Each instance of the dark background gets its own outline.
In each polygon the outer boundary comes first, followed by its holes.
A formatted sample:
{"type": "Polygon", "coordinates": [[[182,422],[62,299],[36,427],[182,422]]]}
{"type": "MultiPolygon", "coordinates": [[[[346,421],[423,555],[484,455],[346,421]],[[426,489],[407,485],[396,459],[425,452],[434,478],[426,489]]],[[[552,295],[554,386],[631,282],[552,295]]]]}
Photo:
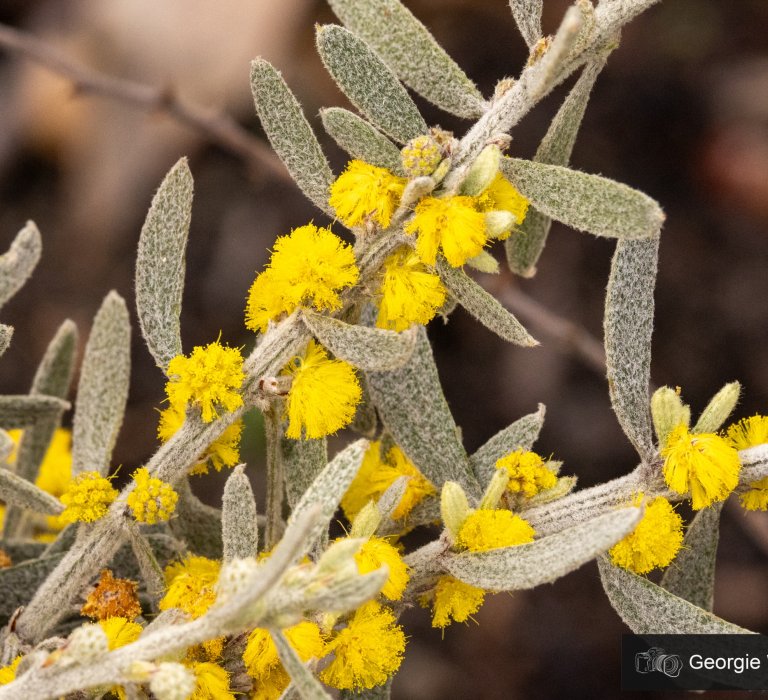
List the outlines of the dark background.
{"type": "MultiPolygon", "coordinates": [[[[768,4],[763,0],[664,0],[630,25],[597,84],[572,160],[575,167],[614,178],[646,192],[660,202],[668,217],[662,236],[653,367],[653,383],[679,385],[695,416],[724,382],[739,379],[745,386],[738,417],[768,410],[768,354],[765,301],[768,282],[768,4]]],[[[253,343],[242,322],[245,294],[275,237],[319,215],[290,182],[244,166],[242,161],[161,114],[145,114],[114,100],[74,95],[69,81],[0,50],[0,245],[4,250],[28,217],[37,221],[44,239],[44,257],[30,282],[3,310],[2,322],[16,326],[13,343],[0,364],[0,391],[26,393],[44,348],[63,319],[74,318],[84,337],[103,296],[114,287],[133,304],[132,274],[138,234],[154,189],[177,158],[188,154],[196,186],[182,322],[185,349],[221,337],[234,346],[253,343]]],[[[165,0],[68,1],[0,2],[0,21],[28,30],[83,64],[120,77],[171,87],[183,98],[228,111],[257,136],[263,135],[253,112],[248,82],[248,61],[261,54],[281,69],[319,132],[318,108],[346,104],[313,51],[313,24],[335,21],[325,3],[306,0],[165,0]]],[[[601,591],[594,564],[534,592],[489,597],[473,624],[432,631],[426,611],[411,610],[404,619],[410,639],[407,657],[394,685],[396,698],[612,697],[618,694],[620,634],[626,630],[601,591]]],[[[458,310],[446,327],[437,321],[430,329],[445,391],[470,451],[539,402],[547,404],[547,421],[538,449],[565,462],[563,473],[577,474],[583,487],[627,472],[635,465],[634,453],[611,413],[605,378],[530,321],[542,347],[525,351],[505,344],[458,310]]],[[[488,96],[499,77],[516,75],[528,55],[504,0],[413,0],[407,3],[488,96]]],[[[555,225],[535,279],[503,281],[600,337],[605,284],[614,244],[555,225]]],[[[749,629],[768,633],[767,516],[725,509],[714,612],[749,629]]],[[[155,450],[156,409],[163,396],[163,380],[135,331],[130,404],[113,462],[130,472],[155,450]]],[[[512,154],[530,158],[571,81],[537,107],[513,132],[512,154]]],[[[467,125],[419,101],[428,122],[462,134],[467,125]]],[[[546,0],[544,27],[553,32],[567,4],[559,0],[546,0]]],[[[258,429],[253,429],[247,452],[256,484],[261,466],[258,429]]],[[[216,503],[221,477],[195,482],[205,499],[216,503]]],[[[344,166],[344,155],[320,133],[336,173],[344,166]]]]}

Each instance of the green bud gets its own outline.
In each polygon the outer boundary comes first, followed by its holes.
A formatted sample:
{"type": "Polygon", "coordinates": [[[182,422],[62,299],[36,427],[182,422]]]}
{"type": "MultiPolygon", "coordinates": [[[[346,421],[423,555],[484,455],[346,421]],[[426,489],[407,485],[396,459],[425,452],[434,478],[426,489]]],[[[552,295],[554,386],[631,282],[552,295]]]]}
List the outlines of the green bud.
{"type": "Polygon", "coordinates": [[[481,253],[474,257],[467,260],[466,264],[475,269],[481,272],[489,274],[499,274],[499,262],[487,251],[483,250],[481,253]]]}
{"type": "Polygon", "coordinates": [[[693,430],[696,433],[712,433],[717,431],[731,414],[734,409],[739,398],[741,387],[740,382],[732,382],[727,384],[714,396],[701,414],[693,430]]]}
{"type": "Polygon", "coordinates": [[[558,478],[557,483],[551,488],[543,491],[537,494],[527,502],[527,506],[530,507],[541,505],[557,500],[567,495],[573,491],[577,483],[577,476],[565,476],[558,478]]]}
{"type": "Polygon", "coordinates": [[[467,496],[461,486],[457,482],[447,481],[443,486],[441,496],[441,515],[444,525],[454,539],[457,537],[460,529],[470,512],[467,496]]]}
{"type": "Polygon", "coordinates": [[[495,509],[499,503],[509,483],[510,477],[509,473],[507,469],[496,469],[495,472],[488,485],[480,503],[479,509],[495,509]]]}
{"type": "Polygon", "coordinates": [[[350,533],[350,537],[357,538],[367,538],[373,535],[381,522],[382,516],[378,506],[374,501],[369,501],[359,512],[354,519],[350,533]]]}
{"type": "Polygon", "coordinates": [[[435,183],[438,184],[443,180],[450,170],[452,163],[452,158],[445,158],[440,164],[436,170],[432,174],[432,178],[435,183]]]}
{"type": "Polygon", "coordinates": [[[317,574],[324,574],[329,573],[336,574],[348,570],[352,574],[357,574],[357,568],[354,558],[364,543],[367,538],[347,537],[333,542],[323,554],[320,559],[317,566],[317,574]]]}
{"type": "Polygon", "coordinates": [[[411,208],[423,197],[431,193],[436,185],[436,181],[432,177],[426,176],[418,177],[408,182],[404,190],[399,207],[411,208]]]}
{"type": "Polygon", "coordinates": [[[401,160],[403,169],[408,177],[418,177],[432,174],[440,163],[443,157],[443,153],[440,143],[431,133],[430,135],[421,135],[409,141],[401,152],[401,160]]]}
{"type": "Polygon", "coordinates": [[[670,432],[681,423],[688,426],[690,419],[690,410],[681,400],[679,392],[667,387],[660,387],[653,395],[651,399],[651,412],[659,446],[664,445],[670,432]]]}
{"type": "Polygon", "coordinates": [[[491,183],[498,172],[501,158],[501,152],[498,146],[494,145],[489,145],[483,149],[469,169],[463,182],[460,189],[462,195],[476,196],[482,193],[491,183]]]}
{"type": "Polygon", "coordinates": [[[509,233],[513,226],[517,221],[515,215],[508,211],[502,210],[493,210],[485,213],[485,219],[486,233],[489,238],[498,238],[509,233]]]}

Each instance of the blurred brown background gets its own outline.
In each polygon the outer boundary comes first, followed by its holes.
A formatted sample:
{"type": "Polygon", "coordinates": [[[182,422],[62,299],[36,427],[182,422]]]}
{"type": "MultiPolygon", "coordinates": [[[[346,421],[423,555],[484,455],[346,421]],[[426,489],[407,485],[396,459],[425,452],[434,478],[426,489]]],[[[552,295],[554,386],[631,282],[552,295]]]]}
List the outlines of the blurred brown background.
{"type": "MultiPolygon", "coordinates": [[[[598,83],[572,160],[575,167],[617,179],[647,192],[661,203],[668,216],[662,239],[653,368],[654,383],[680,385],[695,414],[724,382],[738,378],[746,386],[738,416],[768,410],[768,107],[768,4],[763,0],[665,0],[631,24],[598,83]]],[[[2,321],[17,327],[13,343],[0,365],[0,391],[26,392],[44,348],[63,318],[75,319],[84,337],[103,296],[113,287],[133,303],[132,275],[137,237],[154,189],[177,158],[188,154],[196,185],[183,316],[185,349],[221,336],[233,346],[252,343],[241,322],[246,291],[275,237],[319,215],[290,182],[255,169],[162,114],[147,114],[114,100],[73,94],[71,83],[15,55],[0,50],[0,241],[4,250],[27,218],[35,219],[43,235],[45,256],[30,282],[4,309],[2,321]]],[[[321,0],[164,0],[3,1],[0,21],[35,34],[80,63],[119,77],[173,89],[181,98],[226,111],[260,137],[248,86],[248,60],[263,55],[282,71],[317,128],[319,107],[346,103],[323,70],[313,48],[313,24],[335,20],[321,0]]],[[[618,648],[624,627],[602,594],[594,564],[554,584],[525,594],[491,596],[473,624],[448,628],[443,639],[420,609],[404,616],[410,639],[408,655],[394,686],[396,698],[612,697],[618,695],[618,648]]],[[[509,347],[458,310],[446,327],[437,321],[430,330],[447,395],[470,451],[541,401],[549,408],[539,450],[563,460],[584,487],[629,471],[636,461],[610,410],[605,379],[530,322],[542,346],[531,351],[509,347]]],[[[487,95],[499,77],[516,74],[527,56],[504,0],[406,1],[487,95]]],[[[534,280],[504,280],[600,338],[603,298],[613,244],[555,226],[534,280]]],[[[768,633],[768,516],[731,511],[724,515],[715,612],[738,624],[768,633]]],[[[155,448],[156,407],[163,397],[163,382],[136,331],[130,406],[114,460],[129,469],[142,463],[155,448]]],[[[545,101],[514,131],[513,154],[530,157],[570,83],[545,101]]],[[[466,125],[419,101],[428,122],[462,133],[466,125]]],[[[545,31],[553,31],[567,3],[545,0],[545,31]]],[[[321,133],[320,138],[337,173],[344,165],[344,155],[321,133]]],[[[215,502],[220,479],[198,484],[208,499],[215,502]]],[[[248,457],[259,470],[258,434],[248,457]]]]}

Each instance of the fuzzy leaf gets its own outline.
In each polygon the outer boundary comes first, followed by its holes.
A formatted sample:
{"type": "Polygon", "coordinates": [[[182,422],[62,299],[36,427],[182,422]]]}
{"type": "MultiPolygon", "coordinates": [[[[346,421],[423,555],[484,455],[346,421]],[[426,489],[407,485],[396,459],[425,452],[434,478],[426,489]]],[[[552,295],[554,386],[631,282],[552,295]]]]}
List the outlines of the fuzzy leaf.
{"type": "Polygon", "coordinates": [[[0,462],[5,462],[15,448],[15,442],[5,430],[0,429],[0,462]]]}
{"type": "Polygon", "coordinates": [[[650,463],[655,455],[649,403],[650,366],[654,308],[654,287],[656,278],[659,238],[618,241],[611,268],[606,296],[604,327],[607,373],[611,402],[620,425],[644,461],[650,463]]]}
{"type": "MultiPolygon", "coordinates": [[[[63,399],[68,395],[74,369],[78,340],[77,328],[71,320],[65,320],[49,344],[45,354],[37,370],[30,393],[34,396],[39,395],[53,396],[63,399]]],[[[55,430],[59,423],[59,416],[55,415],[48,419],[38,421],[24,431],[20,442],[15,472],[26,479],[32,481],[37,477],[38,471],[55,430]]]]}
{"type": "Polygon", "coordinates": [[[480,116],[484,112],[485,106],[482,96],[475,85],[438,44],[421,22],[397,0],[328,0],[333,10],[346,26],[374,49],[405,83],[429,101],[450,113],[469,118],[480,116]]]}
{"type": "Polygon", "coordinates": [[[39,261],[42,249],[42,243],[40,234],[36,226],[32,221],[28,221],[25,226],[16,236],[8,251],[0,257],[0,307],[16,294],[28,279],[39,261]]]}
{"type": "Polygon", "coordinates": [[[73,426],[73,443],[72,452],[73,474],[94,470],[105,476],[108,470],[111,456],[124,416],[128,393],[130,373],[130,322],[125,302],[115,291],[108,294],[97,313],[85,350],[78,387],[73,426]]]}
{"type": "Polygon", "coordinates": [[[27,604],[40,585],[63,558],[64,553],[30,560],[8,568],[0,568],[0,623],[5,624],[7,620],[18,608],[27,604]]]}
{"type": "Polygon", "coordinates": [[[222,528],[223,556],[225,561],[256,556],[258,549],[257,511],[253,491],[249,480],[244,471],[244,465],[237,465],[225,483],[222,500],[222,528]]]}
{"type": "Polygon", "coordinates": [[[272,146],[292,177],[307,197],[322,210],[333,216],[328,204],[328,192],[334,178],[324,154],[298,102],[278,71],[264,59],[257,59],[251,63],[251,86],[257,113],[272,146]]]}
{"type": "Polygon", "coordinates": [[[327,529],[328,523],[334,515],[339,506],[341,499],[357,473],[368,445],[368,441],[363,438],[349,445],[336,455],[317,476],[293,509],[287,524],[288,529],[299,520],[303,515],[319,505],[321,515],[313,529],[312,534],[306,541],[310,548],[315,540],[327,529]]]}
{"type": "Polygon", "coordinates": [[[375,407],[373,404],[367,378],[364,374],[358,376],[362,392],[361,400],[358,404],[355,415],[349,426],[349,428],[364,437],[371,438],[375,435],[378,427],[378,418],[375,407]]]}
{"type": "Polygon", "coordinates": [[[481,484],[487,484],[494,473],[496,461],[502,457],[519,448],[526,450],[530,450],[537,439],[542,428],[546,410],[544,404],[539,404],[537,412],[526,415],[516,421],[496,434],[477,450],[470,458],[472,466],[481,484]]]}
{"type": "Polygon", "coordinates": [[[607,557],[599,557],[598,562],[602,583],[611,604],[622,619],[635,634],[748,634],[750,631],[728,622],[669,592],[645,578],[611,564],[607,557]]]}
{"type": "Polygon", "coordinates": [[[338,577],[327,586],[315,587],[306,593],[302,607],[310,609],[341,613],[353,610],[377,595],[386,582],[388,574],[386,567],[382,567],[364,575],[343,577],[338,577]]]}
{"type": "Polygon", "coordinates": [[[661,586],[671,593],[703,609],[711,612],[713,608],[714,595],[715,563],[718,545],[720,517],[723,504],[721,501],[699,511],[687,528],[683,544],[672,565],[667,568],[661,581],[661,586]]]}
{"type": "Polygon", "coordinates": [[[553,581],[578,568],[607,550],[633,530],[642,517],[642,509],[630,507],[605,513],[591,520],[528,544],[477,553],[463,553],[450,556],[443,562],[447,571],[457,578],[469,584],[490,590],[517,590],[528,589],[553,581]]]}
{"type": "Polygon", "coordinates": [[[321,683],[301,660],[281,630],[273,629],[270,633],[277,649],[281,662],[291,678],[292,683],[303,700],[331,700],[331,696],[325,691],[321,683]]]}
{"type": "Polygon", "coordinates": [[[282,436],[280,445],[282,461],[284,470],[286,494],[290,508],[294,508],[309,487],[328,462],[327,440],[325,438],[297,440],[286,438],[282,436]]]}
{"type": "Polygon", "coordinates": [[[0,540],[0,550],[4,551],[11,559],[15,566],[31,559],[35,559],[44,555],[47,545],[43,543],[32,541],[4,540],[0,540]]]}
{"type": "Polygon", "coordinates": [[[534,47],[542,35],[541,20],[543,3],[542,0],[510,0],[509,3],[513,16],[523,38],[530,49],[534,47]]]}
{"type": "Polygon", "coordinates": [[[12,339],[13,334],[14,330],[12,326],[9,326],[4,324],[0,324],[0,356],[2,356],[8,348],[12,339]]]}
{"type": "Polygon", "coordinates": [[[58,499],[7,469],[0,467],[0,499],[9,504],[13,504],[22,508],[49,515],[58,515],[63,511],[64,507],[58,499]]]}
{"type": "Polygon", "coordinates": [[[303,319],[310,331],[315,335],[322,345],[326,347],[337,357],[361,369],[379,371],[396,369],[403,366],[413,353],[416,342],[416,331],[414,327],[402,332],[349,324],[334,318],[315,313],[309,310],[304,310],[303,319]]]}
{"type": "Polygon", "coordinates": [[[658,235],[665,216],[656,202],[646,195],[625,185],[606,178],[581,172],[560,166],[503,157],[501,165],[504,174],[531,203],[540,212],[575,229],[601,236],[623,239],[649,238],[658,235]]]}
{"type": "Polygon", "coordinates": [[[5,429],[24,428],[43,420],[57,419],[69,406],[68,402],[58,398],[49,396],[5,395],[0,397],[0,426],[5,429]]]}
{"type": "Polygon", "coordinates": [[[451,293],[466,310],[487,328],[509,342],[526,347],[532,347],[538,344],[517,319],[508,311],[492,296],[466,274],[462,269],[452,267],[440,256],[437,267],[441,279],[451,293]]]}
{"type": "MultiPolygon", "coordinates": [[[[540,144],[534,157],[535,162],[566,166],[569,162],[577,134],[594,84],[605,63],[605,58],[588,63],[579,79],[563,102],[540,144]]],[[[545,245],[552,219],[531,206],[524,221],[518,228],[517,232],[505,241],[507,257],[511,270],[524,277],[532,277],[535,273],[538,260],[545,245]]],[[[518,0],[512,0],[513,12],[518,0]]]]}
{"type": "Polygon", "coordinates": [[[457,481],[472,497],[479,498],[480,488],[472,472],[467,455],[458,436],[458,430],[443,393],[425,328],[419,326],[416,348],[407,364],[400,369],[389,372],[371,372],[367,374],[373,400],[384,426],[404,452],[433,484],[440,488],[445,481],[457,481]]]}
{"type": "Polygon", "coordinates": [[[141,232],[136,263],[136,303],[141,330],[149,349],[157,365],[165,372],[171,359],[182,352],[180,320],[185,273],[185,252],[190,224],[193,194],[193,181],[186,157],[182,158],[173,166],[164,179],[154,197],[141,232]]]}
{"type": "Polygon", "coordinates": [[[394,143],[369,123],[354,113],[342,108],[333,107],[321,110],[321,118],[326,131],[336,142],[343,149],[353,158],[361,160],[376,166],[385,168],[396,174],[402,174],[400,151],[394,143]]]}
{"type": "Polygon", "coordinates": [[[221,512],[217,509],[203,503],[195,496],[190,487],[188,479],[184,478],[175,486],[179,496],[175,516],[169,521],[172,532],[181,540],[186,543],[189,549],[196,554],[216,559],[221,558],[223,549],[222,535],[221,512]]]}
{"type": "Polygon", "coordinates": [[[415,137],[428,131],[428,127],[405,89],[392,71],[364,41],[340,26],[327,25],[317,30],[317,46],[323,63],[346,96],[375,125],[398,142],[405,143],[415,137]]]}

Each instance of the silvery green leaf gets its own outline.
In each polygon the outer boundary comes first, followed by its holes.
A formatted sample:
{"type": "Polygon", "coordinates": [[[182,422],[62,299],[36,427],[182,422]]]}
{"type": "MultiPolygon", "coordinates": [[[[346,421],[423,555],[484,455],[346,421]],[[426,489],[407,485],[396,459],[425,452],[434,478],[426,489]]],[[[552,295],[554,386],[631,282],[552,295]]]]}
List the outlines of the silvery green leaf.
{"type": "Polygon", "coordinates": [[[542,36],[541,20],[543,3],[542,0],[509,0],[509,5],[516,23],[521,34],[529,48],[532,49],[542,36]]]}
{"type": "Polygon", "coordinates": [[[363,575],[354,575],[336,578],[329,583],[321,586],[308,586],[302,602],[302,608],[314,610],[341,613],[353,610],[376,596],[387,581],[388,571],[385,566],[363,575]]]}
{"type": "Polygon", "coordinates": [[[393,481],[380,497],[376,503],[377,508],[383,520],[384,519],[390,518],[392,514],[400,503],[406,491],[410,477],[402,476],[393,481]]]}
{"type": "Polygon", "coordinates": [[[8,251],[0,257],[0,308],[24,285],[39,261],[42,249],[42,243],[40,234],[36,226],[32,221],[28,221],[15,238],[8,251]]]}
{"type": "Polygon", "coordinates": [[[466,265],[485,274],[498,274],[500,269],[498,261],[486,250],[484,250],[476,256],[467,260],[466,265]]]}
{"type": "Polygon", "coordinates": [[[294,508],[306,491],[328,462],[327,440],[325,438],[296,440],[283,437],[280,446],[285,478],[285,484],[287,499],[290,507],[294,508]]]}
{"type": "Polygon", "coordinates": [[[33,559],[7,568],[0,568],[0,623],[4,624],[7,620],[18,608],[27,604],[40,585],[63,558],[62,554],[33,559]]]}
{"type": "Polygon", "coordinates": [[[514,316],[508,311],[492,296],[466,274],[462,269],[451,267],[441,256],[436,264],[441,279],[449,291],[466,310],[487,328],[509,342],[526,347],[538,346],[538,342],[533,338],[514,316]]]}
{"type": "Polygon", "coordinates": [[[182,541],[186,543],[190,550],[196,554],[216,559],[221,557],[223,549],[222,535],[221,512],[217,509],[202,503],[194,494],[191,489],[187,478],[183,478],[176,486],[179,497],[174,518],[169,521],[172,532],[182,541]]]}
{"type": "Polygon", "coordinates": [[[312,531],[312,535],[306,540],[309,548],[327,527],[339,506],[341,499],[357,473],[369,443],[364,439],[359,439],[339,452],[317,476],[293,509],[288,522],[288,529],[301,517],[311,509],[319,506],[321,515],[312,531]]]}
{"type": "Polygon", "coordinates": [[[42,420],[57,419],[63,412],[69,408],[69,403],[61,399],[50,396],[6,395],[0,397],[0,426],[6,429],[25,428],[42,420]]]}
{"type": "Polygon", "coordinates": [[[307,309],[303,312],[304,322],[316,338],[337,357],[361,369],[379,371],[396,369],[403,366],[413,353],[416,342],[416,331],[414,327],[401,332],[350,324],[331,317],[322,315],[307,309]]]}
{"type": "Polygon", "coordinates": [[[0,356],[2,356],[5,352],[9,346],[13,335],[14,330],[12,326],[0,324],[0,356]]]}
{"type": "Polygon", "coordinates": [[[607,557],[599,557],[598,562],[601,579],[610,603],[622,619],[635,634],[750,634],[748,630],[728,622],[697,606],[669,592],[645,578],[610,563],[607,557]]]}
{"type": "MultiPolygon", "coordinates": [[[[35,375],[31,390],[32,395],[46,395],[65,399],[69,392],[75,363],[78,340],[77,328],[71,320],[65,320],[59,328],[50,343],[35,375]]],[[[59,415],[54,415],[48,419],[37,421],[24,431],[21,437],[16,464],[16,473],[31,482],[37,477],[39,468],[55,431],[59,424],[59,415]]]]}
{"type": "Polygon", "coordinates": [[[353,104],[376,126],[401,144],[429,130],[427,126],[406,90],[392,71],[364,41],[340,26],[326,25],[317,29],[317,45],[322,61],[340,88],[353,104]]]}
{"type": "Polygon", "coordinates": [[[578,568],[607,550],[633,530],[642,517],[642,509],[630,507],[607,512],[591,520],[530,543],[483,552],[454,554],[446,557],[443,563],[448,573],[469,584],[493,591],[528,589],[557,579],[578,568]]]}
{"type": "Polygon", "coordinates": [[[5,462],[15,448],[15,443],[8,433],[4,430],[0,430],[0,462],[5,462]]]}
{"type": "Polygon", "coordinates": [[[324,154],[298,102],[278,71],[264,59],[257,59],[251,63],[251,86],[257,113],[272,146],[292,177],[307,197],[322,210],[333,216],[328,204],[328,192],[334,178],[324,154]]]}
{"type": "Polygon", "coordinates": [[[482,96],[475,85],[438,44],[421,22],[397,0],[329,0],[329,4],[342,22],[374,49],[405,83],[429,101],[446,111],[467,118],[477,117],[484,112],[485,106],[482,96]]]}
{"type": "Polygon", "coordinates": [[[0,467],[0,498],[8,504],[12,504],[22,508],[49,515],[59,515],[65,508],[59,500],[8,469],[0,467]]]}
{"type": "Polygon", "coordinates": [[[131,549],[135,558],[145,588],[151,600],[154,613],[159,611],[157,604],[164,594],[166,587],[164,577],[163,568],[158,561],[148,540],[136,525],[128,529],[131,549]]]}
{"type": "Polygon", "coordinates": [[[378,418],[375,407],[372,400],[367,378],[363,373],[357,377],[361,385],[362,394],[361,399],[357,406],[355,415],[349,426],[350,429],[367,438],[372,438],[376,433],[378,426],[378,418]]]}
{"type": "Polygon", "coordinates": [[[717,432],[732,413],[738,401],[741,390],[741,386],[739,382],[731,382],[724,385],[710,401],[701,414],[696,424],[693,429],[693,432],[702,433],[712,433],[717,432]]]}
{"type": "Polygon", "coordinates": [[[130,373],[130,323],[125,301],[113,290],[106,297],[96,316],[85,350],[77,393],[73,426],[72,464],[74,474],[94,470],[105,476],[108,470],[111,456],[124,416],[128,393],[130,373]]]}
{"type": "Polygon", "coordinates": [[[441,388],[439,377],[425,329],[419,326],[416,348],[407,364],[400,369],[388,372],[369,372],[367,376],[373,400],[385,429],[392,435],[396,442],[424,475],[439,489],[445,481],[457,481],[473,498],[479,498],[481,489],[471,469],[468,458],[459,438],[458,430],[441,388]]]}
{"type": "Polygon", "coordinates": [[[326,692],[320,682],[302,661],[281,630],[273,629],[270,633],[277,649],[281,662],[291,678],[292,683],[303,700],[331,700],[331,696],[326,692]]]}
{"type": "Polygon", "coordinates": [[[612,262],[605,302],[604,333],[608,384],[613,409],[623,430],[638,452],[643,461],[650,463],[655,457],[649,395],[651,349],[654,308],[654,290],[657,268],[659,238],[655,237],[647,239],[618,241],[612,262]]]}
{"type": "Polygon", "coordinates": [[[683,544],[672,564],[667,568],[661,581],[661,586],[671,593],[707,611],[712,611],[714,598],[715,563],[718,545],[720,519],[723,503],[719,502],[699,511],[687,528],[683,544]]]}
{"type": "Polygon", "coordinates": [[[135,282],[137,311],[142,334],[157,365],[165,372],[171,359],[182,353],[180,326],[180,316],[185,274],[185,252],[190,224],[193,194],[193,180],[186,157],[176,163],[163,180],[154,197],[142,229],[138,247],[135,282]]]}
{"type": "Polygon", "coordinates": [[[649,238],[658,235],[665,215],[656,202],[646,195],[625,185],[603,177],[581,172],[560,166],[510,158],[502,158],[502,169],[505,175],[530,202],[540,212],[575,229],[601,236],[623,239],[649,238]]]}
{"type": "Polygon", "coordinates": [[[354,113],[342,108],[333,107],[321,110],[321,119],[327,132],[341,148],[354,158],[388,170],[394,173],[402,175],[401,156],[400,151],[392,141],[366,121],[354,113]]]}
{"type": "MultiPolygon", "coordinates": [[[[605,59],[601,58],[587,64],[578,80],[564,101],[549,127],[537,150],[533,161],[564,166],[568,164],[579,128],[594,84],[605,63],[605,59]]],[[[532,277],[535,273],[537,262],[545,245],[552,219],[531,206],[522,224],[517,227],[517,231],[505,241],[507,257],[511,270],[524,277],[532,277]]],[[[511,0],[512,7],[516,5],[516,0],[511,0]]]]}
{"type": "Polygon", "coordinates": [[[238,465],[232,472],[225,483],[222,500],[222,511],[221,515],[223,550],[224,560],[242,559],[256,556],[258,549],[257,511],[253,491],[249,480],[244,471],[244,465],[238,465]]]}
{"type": "Polygon", "coordinates": [[[539,404],[538,410],[519,419],[500,431],[479,448],[470,458],[471,464],[481,484],[487,484],[495,471],[495,465],[497,460],[517,449],[530,450],[537,439],[542,428],[546,410],[544,404],[539,404]]]}
{"type": "Polygon", "coordinates": [[[0,550],[4,551],[10,558],[14,565],[20,564],[31,559],[37,559],[44,555],[47,545],[44,543],[33,541],[5,540],[0,540],[0,550]]]}

